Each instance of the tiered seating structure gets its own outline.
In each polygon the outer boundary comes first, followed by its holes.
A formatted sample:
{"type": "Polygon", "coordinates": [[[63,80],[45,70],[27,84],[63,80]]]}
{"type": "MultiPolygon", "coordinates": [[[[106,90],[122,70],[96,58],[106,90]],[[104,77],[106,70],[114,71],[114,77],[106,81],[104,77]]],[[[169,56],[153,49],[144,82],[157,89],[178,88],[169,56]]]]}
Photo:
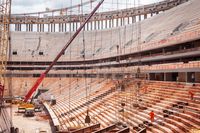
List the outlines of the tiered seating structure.
{"type": "MultiPolygon", "coordinates": [[[[89,108],[87,108],[87,102],[85,96],[80,100],[76,100],[77,96],[73,93],[73,99],[71,99],[70,110],[67,100],[63,101],[58,97],[57,100],[57,104],[51,107],[51,108],[55,113],[59,120],[61,129],[68,129],[70,128],[75,129],[80,128],[94,124],[100,123],[102,129],[107,127],[113,124],[117,121],[124,123],[129,126],[131,132],[138,132],[146,129],[147,132],[158,133],[162,132],[165,133],[172,133],[189,132],[193,129],[200,129],[200,85],[196,83],[194,87],[192,84],[169,82],[160,82],[156,81],[144,82],[142,80],[142,85],[139,92],[139,96],[137,98],[135,91],[136,85],[136,81],[126,81],[126,91],[121,91],[115,87],[113,83],[103,81],[104,86],[98,87],[93,86],[90,88],[95,90],[91,93],[90,100],[89,108]],[[89,114],[91,118],[92,122],[91,124],[85,124],[84,121],[86,114],[87,109],[89,109],[89,114]],[[155,111],[155,121],[151,123],[149,116],[150,111],[155,111]],[[195,99],[191,100],[188,92],[191,91],[195,92],[195,99]],[[113,91],[109,93],[108,92],[112,87],[113,91]],[[103,96],[100,99],[99,95],[103,96]]],[[[83,93],[83,89],[79,89],[78,93],[83,93]]]]}

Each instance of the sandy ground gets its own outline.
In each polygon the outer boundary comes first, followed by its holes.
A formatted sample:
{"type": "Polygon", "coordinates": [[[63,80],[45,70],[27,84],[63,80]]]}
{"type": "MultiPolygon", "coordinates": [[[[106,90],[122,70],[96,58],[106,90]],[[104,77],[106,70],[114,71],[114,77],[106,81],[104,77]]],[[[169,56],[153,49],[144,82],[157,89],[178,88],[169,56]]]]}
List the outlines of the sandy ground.
{"type": "Polygon", "coordinates": [[[51,128],[49,124],[49,121],[47,120],[42,119],[41,117],[37,116],[37,114],[42,114],[40,113],[36,113],[36,116],[32,117],[24,117],[22,113],[16,113],[17,111],[17,105],[13,105],[12,111],[12,115],[13,123],[14,127],[18,127],[19,128],[19,132],[22,133],[39,133],[39,131],[46,131],[47,133],[51,133],[51,128]]]}

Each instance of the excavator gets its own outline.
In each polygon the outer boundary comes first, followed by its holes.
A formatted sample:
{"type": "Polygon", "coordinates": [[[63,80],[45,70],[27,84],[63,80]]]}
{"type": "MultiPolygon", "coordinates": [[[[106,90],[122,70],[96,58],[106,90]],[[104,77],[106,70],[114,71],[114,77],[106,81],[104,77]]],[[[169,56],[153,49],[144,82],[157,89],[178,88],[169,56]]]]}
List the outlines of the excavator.
{"type": "Polygon", "coordinates": [[[35,109],[35,106],[30,99],[33,94],[37,89],[38,87],[41,83],[48,73],[56,63],[63,54],[65,51],[70,45],[77,36],[85,26],[86,24],[91,18],[99,8],[102,4],[104,1],[105,0],[101,0],[89,15],[85,21],[81,25],[69,40],[63,48],[58,54],[52,62],[40,76],[36,81],[35,83],[25,96],[24,100],[19,103],[18,110],[25,110],[25,115],[30,116],[34,115],[32,114],[34,109],[35,109]]]}

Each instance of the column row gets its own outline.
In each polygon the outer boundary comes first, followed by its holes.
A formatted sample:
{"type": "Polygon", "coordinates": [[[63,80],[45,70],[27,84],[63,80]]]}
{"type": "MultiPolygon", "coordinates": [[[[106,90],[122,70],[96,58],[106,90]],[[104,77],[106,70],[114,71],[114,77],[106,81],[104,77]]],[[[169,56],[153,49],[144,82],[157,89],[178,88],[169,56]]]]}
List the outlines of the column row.
{"type": "MultiPolygon", "coordinates": [[[[15,24],[10,26],[13,27],[12,30],[19,31],[25,31],[34,32],[32,31],[39,32],[65,32],[76,31],[80,26],[81,25],[80,22],[74,22],[70,23],[62,23],[54,24],[56,23],[48,24],[15,24]]],[[[85,30],[89,31],[92,30],[98,30],[105,29],[122,26],[134,23],[140,21],[141,21],[150,17],[154,16],[156,13],[154,14],[148,14],[136,16],[130,17],[124,17],[116,19],[110,19],[104,20],[98,21],[100,20],[88,22],[85,26],[85,30]]]]}

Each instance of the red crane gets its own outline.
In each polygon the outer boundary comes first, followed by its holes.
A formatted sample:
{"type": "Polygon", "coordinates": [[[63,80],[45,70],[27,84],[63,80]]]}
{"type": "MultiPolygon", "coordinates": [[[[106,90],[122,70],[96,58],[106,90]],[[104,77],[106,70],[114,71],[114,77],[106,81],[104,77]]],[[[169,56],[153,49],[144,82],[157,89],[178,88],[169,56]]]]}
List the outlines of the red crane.
{"type": "Polygon", "coordinates": [[[37,89],[40,84],[51,69],[56,63],[61,56],[62,56],[65,51],[73,41],[76,37],[81,31],[84,27],[87,22],[88,22],[98,9],[104,1],[105,0],[101,0],[98,4],[93,10],[88,17],[84,22],[73,35],[67,43],[59,53],[53,61],[46,69],[44,73],[42,73],[35,83],[26,95],[24,101],[25,102],[29,101],[28,100],[37,89]]]}

